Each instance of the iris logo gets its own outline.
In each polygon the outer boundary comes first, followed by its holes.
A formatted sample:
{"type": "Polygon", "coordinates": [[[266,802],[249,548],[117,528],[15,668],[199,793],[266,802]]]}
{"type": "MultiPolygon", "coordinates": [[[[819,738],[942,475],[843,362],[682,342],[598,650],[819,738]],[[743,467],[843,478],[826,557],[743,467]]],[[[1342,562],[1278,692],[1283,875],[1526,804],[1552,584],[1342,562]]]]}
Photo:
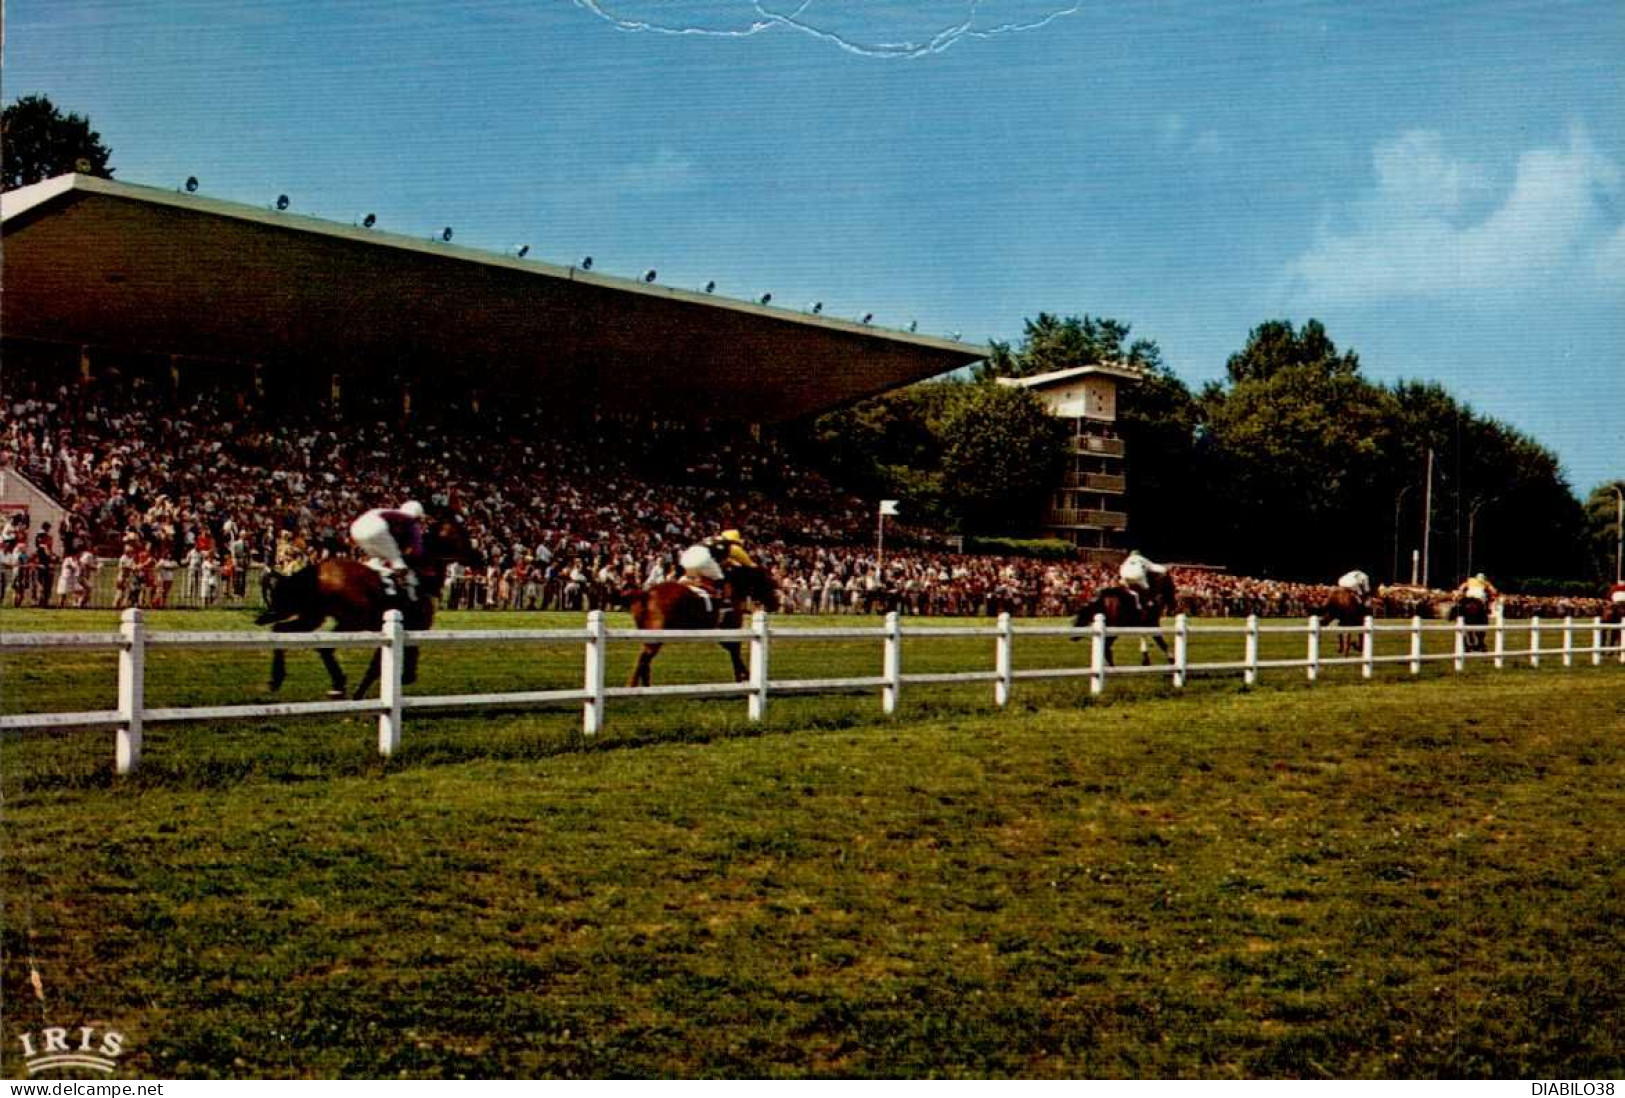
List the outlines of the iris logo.
{"type": "Polygon", "coordinates": [[[109,1074],[117,1067],[117,1059],[123,1051],[124,1035],[115,1031],[98,1032],[93,1026],[80,1026],[75,1030],[59,1027],[46,1027],[38,1033],[23,1033],[18,1036],[30,1076],[52,1070],[87,1069],[109,1074]]]}

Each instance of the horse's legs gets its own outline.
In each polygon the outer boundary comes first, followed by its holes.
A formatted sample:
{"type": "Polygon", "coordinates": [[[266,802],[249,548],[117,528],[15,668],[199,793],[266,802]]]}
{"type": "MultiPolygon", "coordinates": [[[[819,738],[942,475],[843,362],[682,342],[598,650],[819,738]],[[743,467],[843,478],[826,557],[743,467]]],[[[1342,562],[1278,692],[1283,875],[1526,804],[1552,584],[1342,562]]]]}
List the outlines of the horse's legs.
{"type": "Polygon", "coordinates": [[[381,651],[375,650],[353,696],[357,700],[364,698],[370,689],[379,679],[381,667],[381,651]]]}
{"type": "Polygon", "coordinates": [[[408,685],[416,682],[419,654],[419,646],[409,646],[406,650],[402,678],[403,685],[408,685]]]}
{"type": "MultiPolygon", "coordinates": [[[[314,632],[324,619],[307,615],[278,622],[271,626],[271,632],[314,632]]],[[[273,649],[272,664],[269,686],[271,691],[279,690],[286,677],[286,666],[285,651],[281,649],[273,649]]]]}
{"type": "Polygon", "coordinates": [[[645,643],[642,647],[637,663],[628,679],[627,685],[631,687],[651,685],[650,665],[662,646],[658,643],[645,643]]]}
{"type": "MultiPolygon", "coordinates": [[[[1172,662],[1171,650],[1161,632],[1153,635],[1151,639],[1155,642],[1162,652],[1166,661],[1172,662]]],[[[1149,663],[1149,658],[1148,651],[1145,650],[1143,663],[1149,663]]]]}
{"type": "Polygon", "coordinates": [[[1116,637],[1109,636],[1105,639],[1104,650],[1104,657],[1106,666],[1115,666],[1113,658],[1113,649],[1116,637]]]}
{"type": "Polygon", "coordinates": [[[334,649],[328,648],[321,648],[316,651],[327,670],[330,677],[330,689],[328,693],[330,698],[341,698],[345,695],[346,683],[346,678],[336,658],[334,649]]]}
{"type": "Polygon", "coordinates": [[[735,679],[735,683],[744,683],[748,678],[748,669],[741,655],[741,644],[737,642],[724,642],[721,646],[726,650],[732,662],[735,679]]]}

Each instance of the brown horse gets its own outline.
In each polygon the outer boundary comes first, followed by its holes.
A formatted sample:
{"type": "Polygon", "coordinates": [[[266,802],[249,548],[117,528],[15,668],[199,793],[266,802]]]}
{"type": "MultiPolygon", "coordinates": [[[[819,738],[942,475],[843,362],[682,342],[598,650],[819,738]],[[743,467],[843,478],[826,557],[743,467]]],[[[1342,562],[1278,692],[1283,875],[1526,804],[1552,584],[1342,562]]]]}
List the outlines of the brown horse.
{"type": "Polygon", "coordinates": [[[1339,627],[1338,640],[1338,652],[1340,656],[1363,653],[1363,634],[1349,631],[1363,626],[1365,617],[1370,613],[1367,604],[1353,589],[1337,586],[1316,614],[1322,626],[1334,624],[1339,627]]]}
{"type": "MultiPolygon", "coordinates": [[[[629,594],[627,602],[636,627],[641,630],[690,630],[739,628],[745,605],[756,602],[771,613],[780,609],[776,583],[764,568],[739,565],[726,570],[720,593],[708,597],[694,587],[680,582],[663,582],[629,594]]],[[[628,686],[651,686],[651,664],[663,645],[658,641],[643,644],[637,663],[628,678],[628,686]]],[[[748,675],[739,642],[720,642],[730,657],[736,682],[744,682],[748,675]]]]}
{"type": "Polygon", "coordinates": [[[1486,648],[1486,629],[1489,622],[1489,609],[1484,599],[1470,597],[1462,597],[1451,607],[1449,616],[1451,620],[1461,619],[1467,627],[1464,648],[1466,652],[1484,652],[1486,648]]]}
{"type": "MultiPolygon", "coordinates": [[[[446,565],[455,560],[467,562],[471,556],[468,536],[459,518],[452,516],[432,525],[424,534],[422,558],[415,567],[419,581],[415,599],[400,593],[389,595],[378,572],[358,560],[331,557],[278,580],[271,589],[267,608],[257,619],[258,624],[271,626],[273,632],[315,632],[330,618],[339,632],[381,631],[387,610],[401,609],[407,630],[428,630],[433,624],[436,600],[443,586],[446,565]]],[[[331,679],[330,698],[344,697],[347,680],[330,647],[316,649],[331,679]]],[[[353,697],[363,698],[379,676],[380,654],[376,651],[353,697]]],[[[275,649],[269,686],[272,691],[279,689],[286,676],[284,649],[275,649]]],[[[419,652],[415,645],[407,648],[403,671],[403,683],[415,682],[419,652]]]]}
{"type": "MultiPolygon", "coordinates": [[[[1177,605],[1177,591],[1170,574],[1152,572],[1147,577],[1151,592],[1138,596],[1123,586],[1106,587],[1081,609],[1074,620],[1074,626],[1080,628],[1091,626],[1095,615],[1103,615],[1107,628],[1128,627],[1147,627],[1160,628],[1162,613],[1175,613],[1177,605]]],[[[1112,649],[1116,638],[1107,635],[1104,656],[1108,665],[1113,665],[1112,649]]],[[[1166,657],[1171,660],[1169,647],[1161,634],[1151,636],[1166,657]]],[[[1141,640],[1142,665],[1150,664],[1149,647],[1141,640]]],[[[1083,638],[1073,637],[1074,642],[1083,638]]]]}

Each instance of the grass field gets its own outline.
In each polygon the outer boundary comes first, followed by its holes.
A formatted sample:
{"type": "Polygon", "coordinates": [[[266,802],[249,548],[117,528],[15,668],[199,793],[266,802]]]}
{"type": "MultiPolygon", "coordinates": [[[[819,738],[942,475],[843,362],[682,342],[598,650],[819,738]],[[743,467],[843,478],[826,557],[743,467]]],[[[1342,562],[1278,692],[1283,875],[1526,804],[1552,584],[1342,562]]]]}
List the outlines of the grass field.
{"type": "MultiPolygon", "coordinates": [[[[1339,668],[1313,689],[1283,670],[1249,692],[1236,676],[1196,682],[1181,696],[1150,680],[1112,681],[1106,699],[1088,703],[1083,682],[1020,683],[1009,711],[993,709],[990,687],[913,687],[896,719],[882,719],[873,694],[775,700],[763,726],[746,723],[743,700],[612,704],[607,735],[584,742],[576,708],[409,719],[400,756],[379,760],[371,720],[295,720],[150,727],[141,773],[114,779],[109,732],[10,734],[3,740],[5,1074],[22,1074],[15,1033],[48,1025],[113,1027],[127,1035],[122,1074],[585,1076],[1617,1076],[1625,1067],[1619,957],[1625,954],[1625,667],[1553,668],[1383,669],[1371,685],[1339,668]]],[[[112,654],[0,655],[0,707],[9,712],[112,707],[112,654]]],[[[426,659],[421,693],[578,686],[580,650],[444,651],[426,659]]],[[[221,703],[264,697],[265,655],[164,652],[148,668],[150,705],[221,703]]],[[[775,646],[775,677],[878,673],[877,642],[775,646]]],[[[991,664],[991,640],[910,643],[910,671],[991,664]]],[[[663,653],[656,681],[718,679],[725,661],[714,647],[663,653]]],[[[0,629],[112,629],[114,615],[6,613],[0,629]]],[[[1058,640],[1017,649],[1018,667],[1084,661],[1087,649],[1058,640]]],[[[293,657],[287,698],[317,698],[326,682],[313,656],[293,657]]],[[[240,628],[244,615],[155,614],[157,628],[240,628]]],[[[503,615],[451,618],[455,626],[578,623],[503,615]]],[[[610,678],[623,677],[633,655],[617,647],[610,678]]]]}

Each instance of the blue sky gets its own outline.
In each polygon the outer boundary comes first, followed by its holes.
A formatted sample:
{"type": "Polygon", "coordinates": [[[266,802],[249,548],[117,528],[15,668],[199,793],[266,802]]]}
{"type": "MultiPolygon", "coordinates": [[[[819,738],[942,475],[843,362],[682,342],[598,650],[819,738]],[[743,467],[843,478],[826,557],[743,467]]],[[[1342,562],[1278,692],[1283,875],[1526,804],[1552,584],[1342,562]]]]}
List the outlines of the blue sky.
{"type": "Polygon", "coordinates": [[[632,275],[654,266],[662,281],[798,305],[820,299],[828,312],[980,340],[1015,337],[1038,311],[1114,316],[1161,345],[1166,361],[1193,386],[1214,377],[1261,320],[1319,318],[1373,379],[1430,378],[1558,452],[1578,493],[1625,471],[1625,4],[1599,3],[1186,3],[1098,6],[1023,0],[797,0],[778,6],[726,0],[531,0],[493,3],[146,0],[13,0],[7,5],[5,99],[37,92],[93,119],[123,181],[169,186],[195,173],[208,195],[261,204],[286,191],[299,211],[345,221],[374,210],[383,228],[426,236],[453,225],[457,243],[496,249],[529,242],[534,256],[632,275]]]}

